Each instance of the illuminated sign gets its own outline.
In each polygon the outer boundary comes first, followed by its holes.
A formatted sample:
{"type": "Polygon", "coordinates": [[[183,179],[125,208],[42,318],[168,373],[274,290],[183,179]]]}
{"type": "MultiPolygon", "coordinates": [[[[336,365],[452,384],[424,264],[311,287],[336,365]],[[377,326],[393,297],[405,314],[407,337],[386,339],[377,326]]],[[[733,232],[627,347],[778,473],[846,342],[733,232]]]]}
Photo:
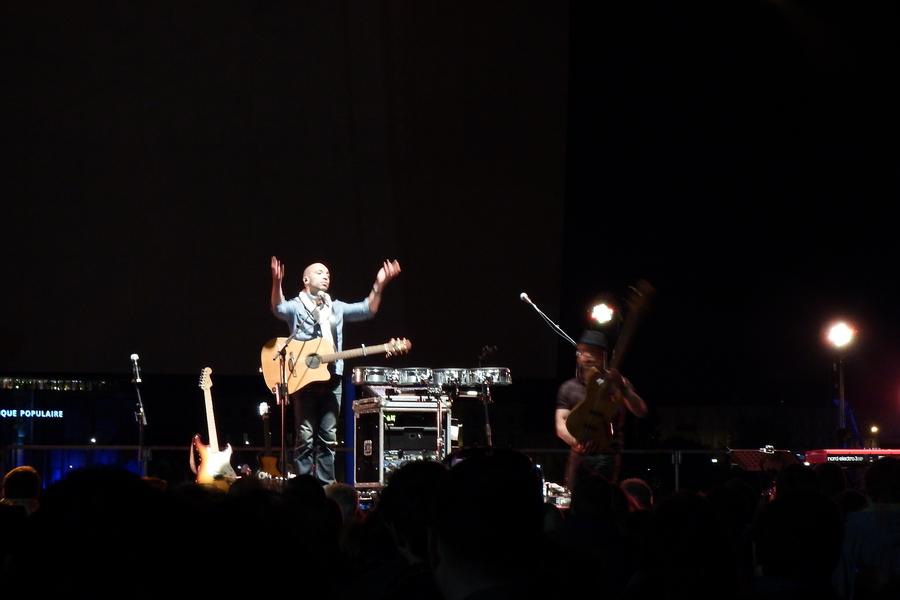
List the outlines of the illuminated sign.
{"type": "Polygon", "coordinates": [[[0,418],[63,418],[64,415],[62,410],[51,410],[23,409],[14,408],[12,409],[0,409],[0,418]]]}

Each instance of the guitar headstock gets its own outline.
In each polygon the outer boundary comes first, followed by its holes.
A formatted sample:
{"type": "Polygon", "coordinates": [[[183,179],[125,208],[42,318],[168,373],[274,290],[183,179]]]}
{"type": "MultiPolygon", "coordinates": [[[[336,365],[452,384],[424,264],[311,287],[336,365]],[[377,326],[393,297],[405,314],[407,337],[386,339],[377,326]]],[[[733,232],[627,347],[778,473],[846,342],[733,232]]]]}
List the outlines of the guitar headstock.
{"type": "Polygon", "coordinates": [[[649,302],[656,292],[655,288],[648,282],[642,279],[638,281],[635,285],[630,287],[631,292],[627,302],[630,310],[634,312],[643,311],[648,307],[649,302]]]}
{"type": "Polygon", "coordinates": [[[411,347],[411,342],[405,338],[401,339],[393,338],[387,345],[386,343],[387,349],[386,355],[388,358],[397,354],[402,354],[408,352],[411,347]]]}
{"type": "Polygon", "coordinates": [[[213,385],[211,380],[210,375],[212,371],[210,367],[206,367],[202,370],[200,378],[199,387],[204,390],[209,390],[213,385]]]}
{"type": "Polygon", "coordinates": [[[655,294],[655,289],[650,283],[645,280],[639,280],[635,285],[630,287],[631,292],[627,301],[629,309],[625,322],[613,352],[612,358],[610,362],[610,368],[617,368],[622,359],[626,345],[627,346],[639,319],[647,310],[651,299],[655,294]]]}

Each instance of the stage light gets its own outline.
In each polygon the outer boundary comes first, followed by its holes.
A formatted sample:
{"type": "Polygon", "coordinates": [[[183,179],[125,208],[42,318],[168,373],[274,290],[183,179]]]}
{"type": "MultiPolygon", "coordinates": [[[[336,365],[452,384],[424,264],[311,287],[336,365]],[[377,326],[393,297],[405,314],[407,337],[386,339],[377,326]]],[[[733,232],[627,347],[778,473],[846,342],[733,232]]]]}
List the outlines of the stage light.
{"type": "Polygon", "coordinates": [[[592,325],[606,325],[619,318],[617,298],[609,292],[600,292],[594,296],[587,307],[588,319],[592,325]]]}
{"type": "Polygon", "coordinates": [[[612,320],[614,315],[614,311],[607,303],[600,303],[592,307],[591,312],[591,319],[597,323],[600,324],[606,323],[612,320]]]}
{"type": "Polygon", "coordinates": [[[838,375],[838,432],[842,439],[842,447],[846,447],[846,440],[844,439],[846,431],[846,402],[844,384],[844,350],[850,345],[854,338],[855,334],[855,330],[845,322],[841,321],[835,323],[829,328],[827,338],[836,351],[836,360],[835,369],[838,375]]]}
{"type": "Polygon", "coordinates": [[[879,430],[878,426],[874,425],[870,427],[870,438],[867,440],[866,447],[874,449],[879,448],[877,436],[879,430]]]}
{"type": "Polygon", "coordinates": [[[829,329],[828,335],[828,339],[835,348],[844,348],[852,342],[855,332],[846,322],[838,322],[829,329]]]}

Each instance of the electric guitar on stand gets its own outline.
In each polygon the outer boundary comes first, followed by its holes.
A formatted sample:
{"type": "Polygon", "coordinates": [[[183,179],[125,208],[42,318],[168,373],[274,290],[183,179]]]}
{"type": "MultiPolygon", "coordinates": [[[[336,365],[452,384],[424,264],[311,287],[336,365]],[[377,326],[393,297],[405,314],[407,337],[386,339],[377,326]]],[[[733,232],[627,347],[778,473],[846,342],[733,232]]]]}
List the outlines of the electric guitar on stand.
{"type": "Polygon", "coordinates": [[[203,444],[200,435],[196,434],[193,439],[193,448],[200,457],[200,463],[199,468],[195,466],[193,450],[191,456],[191,467],[196,476],[196,483],[210,484],[226,492],[238,477],[231,464],[232,448],[230,444],[226,444],[225,450],[221,450],[218,441],[214,416],[211,392],[212,382],[210,377],[211,368],[207,367],[202,370],[199,384],[204,393],[209,439],[209,446],[203,444]]]}
{"type": "Polygon", "coordinates": [[[261,352],[261,370],[268,388],[274,391],[282,382],[282,374],[287,387],[287,393],[291,394],[312,382],[327,381],[331,376],[326,365],[337,360],[367,356],[378,353],[385,353],[387,357],[408,352],[412,343],[406,339],[393,339],[387,343],[375,346],[364,346],[354,349],[335,353],[333,344],[324,338],[316,338],[305,342],[283,337],[273,339],[266,343],[261,352]],[[279,357],[284,353],[284,373],[282,373],[282,362],[279,357]]]}

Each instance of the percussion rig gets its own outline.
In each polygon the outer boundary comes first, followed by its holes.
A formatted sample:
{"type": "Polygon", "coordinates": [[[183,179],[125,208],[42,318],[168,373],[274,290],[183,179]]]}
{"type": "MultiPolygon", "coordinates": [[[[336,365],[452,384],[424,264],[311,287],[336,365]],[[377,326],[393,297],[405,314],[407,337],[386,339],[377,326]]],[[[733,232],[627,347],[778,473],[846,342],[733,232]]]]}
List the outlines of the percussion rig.
{"type": "Polygon", "coordinates": [[[434,368],[424,367],[392,368],[376,366],[362,366],[353,369],[353,383],[360,387],[361,397],[353,402],[356,423],[354,448],[356,453],[355,484],[357,488],[380,488],[389,473],[410,460],[431,460],[442,461],[449,453],[453,442],[458,441],[459,426],[450,418],[453,402],[461,398],[475,398],[484,403],[487,444],[493,445],[488,414],[492,386],[512,384],[510,369],[501,367],[455,368],[434,368]]]}

